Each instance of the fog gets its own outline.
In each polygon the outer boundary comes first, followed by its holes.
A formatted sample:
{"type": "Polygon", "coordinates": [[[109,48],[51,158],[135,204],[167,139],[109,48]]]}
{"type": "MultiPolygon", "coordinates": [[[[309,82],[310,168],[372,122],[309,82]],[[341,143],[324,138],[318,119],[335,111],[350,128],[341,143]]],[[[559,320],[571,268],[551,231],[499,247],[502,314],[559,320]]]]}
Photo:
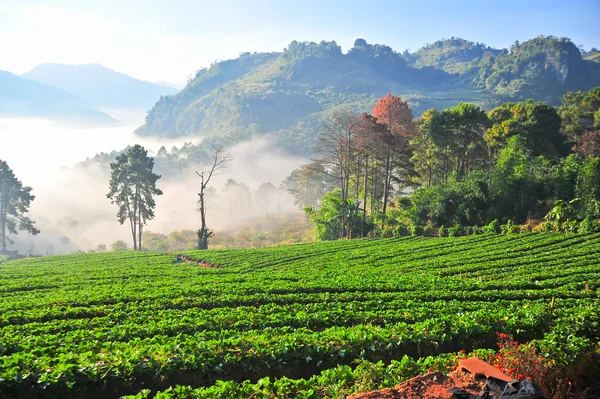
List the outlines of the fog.
{"type": "MultiPolygon", "coordinates": [[[[117,240],[132,241],[127,225],[119,225],[116,219],[117,208],[106,197],[109,175],[100,165],[88,162],[84,168],[75,165],[101,152],[120,151],[129,145],[142,144],[154,156],[160,147],[182,146],[186,142],[199,143],[199,138],[185,138],[178,140],[144,139],[132,133],[143,121],[143,115],[139,115],[136,123],[126,126],[103,128],[66,126],[39,119],[0,119],[0,159],[5,160],[24,185],[31,186],[36,197],[31,206],[30,215],[42,233],[34,237],[22,232],[11,237],[16,244],[8,249],[19,249],[22,253],[41,254],[64,253],[95,248],[99,244],[109,245],[117,240]]],[[[235,145],[231,150],[233,161],[212,179],[210,186],[217,190],[208,197],[208,223],[210,228],[217,230],[229,228],[242,220],[277,212],[298,212],[288,192],[271,193],[257,201],[240,201],[238,188],[224,192],[223,188],[228,178],[248,186],[253,196],[260,183],[269,182],[276,186],[294,169],[308,160],[291,156],[271,146],[267,137],[235,145]]],[[[197,209],[199,179],[195,172],[207,169],[209,165],[198,165],[175,175],[164,176],[156,184],[165,194],[156,198],[156,216],[144,230],[166,234],[177,230],[198,228],[199,216],[197,209]]]]}

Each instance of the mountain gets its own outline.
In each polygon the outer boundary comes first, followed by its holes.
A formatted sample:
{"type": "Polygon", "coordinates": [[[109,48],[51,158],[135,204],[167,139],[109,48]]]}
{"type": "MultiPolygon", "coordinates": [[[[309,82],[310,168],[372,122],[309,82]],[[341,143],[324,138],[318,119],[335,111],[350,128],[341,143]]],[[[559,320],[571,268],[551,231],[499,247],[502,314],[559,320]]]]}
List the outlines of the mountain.
{"type": "Polygon", "coordinates": [[[108,115],[94,109],[79,98],[61,89],[27,79],[9,72],[0,70],[0,116],[10,117],[15,116],[40,117],[68,122],[94,124],[115,125],[120,122],[108,115]]]}
{"type": "Polygon", "coordinates": [[[238,58],[213,64],[210,68],[200,70],[179,93],[161,98],[148,113],[145,124],[136,131],[139,135],[174,137],[190,135],[219,137],[237,141],[259,134],[272,134],[275,139],[295,150],[311,147],[323,117],[337,109],[348,108],[358,112],[369,111],[377,98],[390,92],[405,97],[411,105],[416,116],[429,108],[445,108],[461,102],[470,102],[489,107],[507,100],[518,101],[529,97],[558,104],[562,95],[570,90],[587,89],[600,85],[600,71],[597,63],[583,59],[580,50],[566,38],[540,37],[521,44],[516,44],[509,50],[493,49],[482,44],[454,38],[437,42],[412,53],[399,54],[387,46],[368,43],[359,38],[345,55],[335,42],[293,42],[281,53],[244,53],[238,58]]]}
{"type": "Polygon", "coordinates": [[[454,37],[450,39],[440,40],[430,45],[427,45],[412,54],[405,52],[403,55],[410,65],[417,68],[430,67],[443,70],[451,74],[458,74],[463,75],[476,70],[480,62],[491,57],[497,56],[502,51],[487,46],[483,44],[473,42],[454,37]]]}
{"type": "Polygon", "coordinates": [[[178,91],[184,88],[186,84],[184,83],[174,83],[163,81],[156,81],[158,82],[153,82],[153,83],[158,85],[172,88],[177,90],[178,91]]]}
{"type": "Polygon", "coordinates": [[[60,88],[75,95],[96,108],[110,110],[146,110],[153,106],[161,96],[175,94],[177,89],[136,79],[124,74],[117,72],[98,64],[75,65],[57,64],[41,64],[22,76],[30,79],[60,88]]]}

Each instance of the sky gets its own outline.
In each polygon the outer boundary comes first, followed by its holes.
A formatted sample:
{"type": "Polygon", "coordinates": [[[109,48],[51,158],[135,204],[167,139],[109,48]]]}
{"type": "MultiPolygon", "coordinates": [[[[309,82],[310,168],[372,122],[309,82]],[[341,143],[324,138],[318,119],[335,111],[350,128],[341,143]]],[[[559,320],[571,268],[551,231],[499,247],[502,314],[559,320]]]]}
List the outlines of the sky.
{"type": "Polygon", "coordinates": [[[468,0],[423,0],[415,1],[393,0],[363,1],[347,0],[209,0],[0,0],[0,68],[21,75],[39,64],[48,62],[74,64],[98,63],[142,80],[182,83],[197,70],[218,60],[234,58],[241,52],[281,51],[293,40],[308,41],[335,40],[346,52],[358,37],[368,42],[386,44],[400,52],[408,49],[412,51],[442,38],[459,37],[500,48],[541,35],[565,36],[585,49],[600,47],[600,0],[506,0],[502,1],[468,0]]]}

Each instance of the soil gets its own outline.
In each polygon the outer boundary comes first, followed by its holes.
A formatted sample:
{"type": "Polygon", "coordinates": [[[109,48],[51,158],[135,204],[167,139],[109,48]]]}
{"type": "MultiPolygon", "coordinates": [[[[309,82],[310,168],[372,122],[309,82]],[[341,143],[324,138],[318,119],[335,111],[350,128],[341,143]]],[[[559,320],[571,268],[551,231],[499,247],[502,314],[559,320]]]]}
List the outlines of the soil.
{"type": "Polygon", "coordinates": [[[386,389],[349,396],[348,399],[449,399],[452,395],[448,390],[454,387],[460,388],[470,393],[478,395],[483,391],[485,384],[473,380],[472,374],[460,371],[456,371],[446,375],[440,372],[429,373],[425,375],[415,377],[398,385],[393,389],[386,389]]]}
{"type": "Polygon", "coordinates": [[[199,267],[215,269],[219,267],[219,266],[211,264],[211,263],[204,261],[190,258],[190,257],[182,255],[177,255],[176,258],[176,262],[180,262],[191,263],[197,264],[199,267]]]}

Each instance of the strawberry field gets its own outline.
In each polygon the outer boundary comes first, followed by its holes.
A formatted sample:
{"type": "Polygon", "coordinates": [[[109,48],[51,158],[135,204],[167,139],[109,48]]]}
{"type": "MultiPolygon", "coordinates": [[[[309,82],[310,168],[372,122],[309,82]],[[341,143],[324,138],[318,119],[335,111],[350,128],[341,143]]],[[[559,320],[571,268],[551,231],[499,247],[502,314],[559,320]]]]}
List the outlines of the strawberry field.
{"type": "Polygon", "coordinates": [[[536,341],[546,357],[558,363],[571,361],[582,353],[596,349],[600,338],[600,234],[574,235],[531,233],[515,235],[482,235],[453,238],[416,238],[341,241],[259,249],[189,252],[184,255],[201,263],[179,261],[175,254],[125,252],[24,259],[0,263],[0,392],[7,397],[118,397],[125,394],[144,397],[162,390],[158,397],[270,397],[335,397],[335,385],[359,384],[358,371],[370,367],[394,378],[407,378],[434,365],[447,366],[459,351],[482,353],[495,347],[497,333],[509,333],[521,342],[536,341]]]}

